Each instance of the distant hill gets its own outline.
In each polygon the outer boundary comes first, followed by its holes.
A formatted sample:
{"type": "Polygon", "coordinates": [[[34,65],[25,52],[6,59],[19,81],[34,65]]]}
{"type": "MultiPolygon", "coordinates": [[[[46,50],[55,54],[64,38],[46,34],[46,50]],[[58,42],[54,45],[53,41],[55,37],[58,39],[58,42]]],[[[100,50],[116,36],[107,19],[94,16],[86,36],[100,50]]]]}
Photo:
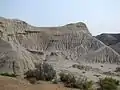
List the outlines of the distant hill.
{"type": "Polygon", "coordinates": [[[111,34],[107,33],[109,34],[105,33],[106,34],[101,34],[95,37],[104,43],[105,44],[111,47],[120,54],[120,33],[116,34],[111,34]]]}

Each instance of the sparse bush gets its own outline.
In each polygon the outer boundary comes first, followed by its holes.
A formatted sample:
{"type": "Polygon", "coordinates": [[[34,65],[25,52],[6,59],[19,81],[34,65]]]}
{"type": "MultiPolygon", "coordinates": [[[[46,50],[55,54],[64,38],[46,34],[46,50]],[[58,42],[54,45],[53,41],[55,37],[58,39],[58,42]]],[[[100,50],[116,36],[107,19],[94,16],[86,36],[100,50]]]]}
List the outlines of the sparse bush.
{"type": "Polygon", "coordinates": [[[73,87],[73,86],[76,81],[75,77],[73,77],[75,76],[70,73],[63,73],[63,72],[59,74],[60,78],[60,79],[64,84],[66,87],[73,87]]]}
{"type": "Polygon", "coordinates": [[[56,72],[51,65],[50,65],[46,63],[42,63],[44,64],[39,64],[37,67],[37,79],[40,80],[45,80],[50,81],[56,76],[56,72]]]}
{"type": "Polygon", "coordinates": [[[117,67],[115,71],[116,72],[120,72],[120,67],[117,67]]]}
{"type": "Polygon", "coordinates": [[[103,72],[103,74],[108,75],[114,75],[113,72],[109,71],[105,72],[103,72]]]}
{"type": "Polygon", "coordinates": [[[91,66],[87,66],[76,64],[72,65],[73,68],[76,68],[82,70],[88,71],[93,68],[91,66]]]}
{"type": "Polygon", "coordinates": [[[31,84],[35,84],[37,80],[35,79],[37,78],[28,78],[28,80],[31,84]]]}
{"type": "Polygon", "coordinates": [[[77,68],[81,70],[85,69],[85,66],[76,64],[72,65],[73,68],[77,68]]]}
{"type": "Polygon", "coordinates": [[[85,78],[80,78],[76,80],[73,74],[69,73],[60,73],[59,76],[60,74],[60,78],[62,82],[63,82],[66,87],[77,88],[81,89],[82,90],[93,90],[92,87],[93,84],[92,81],[89,81],[85,78]]]}
{"type": "Polygon", "coordinates": [[[94,74],[94,76],[99,77],[102,75],[94,74]]]}
{"type": "Polygon", "coordinates": [[[53,84],[58,84],[59,81],[58,80],[56,76],[52,81],[53,84]]]}
{"type": "Polygon", "coordinates": [[[76,83],[74,85],[75,88],[79,88],[81,90],[93,90],[93,82],[92,81],[88,81],[87,78],[78,78],[80,79],[76,80],[76,83]]]}
{"type": "Polygon", "coordinates": [[[61,73],[59,74],[60,76],[60,80],[64,83],[66,87],[73,87],[73,86],[76,81],[74,75],[73,75],[70,73],[61,73]]]}
{"type": "Polygon", "coordinates": [[[117,86],[119,85],[119,81],[115,79],[107,77],[103,79],[100,79],[98,83],[100,87],[98,90],[117,90],[117,86]]]}
{"type": "Polygon", "coordinates": [[[78,64],[73,64],[72,66],[73,68],[77,68],[78,66],[78,64]]]}
{"type": "Polygon", "coordinates": [[[87,72],[83,71],[82,74],[83,72],[83,74],[87,72]]]}
{"type": "Polygon", "coordinates": [[[33,78],[34,77],[38,80],[43,80],[50,81],[56,76],[56,72],[51,65],[50,65],[46,63],[42,63],[44,64],[40,64],[35,67],[38,69],[32,70],[31,70],[25,73],[27,79],[28,78],[33,78]]]}
{"type": "Polygon", "coordinates": [[[11,77],[15,77],[18,76],[12,73],[11,74],[9,73],[0,73],[1,76],[6,76],[11,77]]]}
{"type": "Polygon", "coordinates": [[[36,77],[36,69],[34,70],[30,70],[25,73],[26,77],[24,78],[31,78],[36,77]]]}

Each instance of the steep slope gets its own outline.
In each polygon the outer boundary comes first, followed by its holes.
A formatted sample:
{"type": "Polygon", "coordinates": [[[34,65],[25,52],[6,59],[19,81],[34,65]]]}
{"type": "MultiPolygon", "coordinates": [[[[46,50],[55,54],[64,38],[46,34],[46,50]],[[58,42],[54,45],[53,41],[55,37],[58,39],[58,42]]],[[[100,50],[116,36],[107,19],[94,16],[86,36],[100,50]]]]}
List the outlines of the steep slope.
{"type": "Polygon", "coordinates": [[[107,34],[102,34],[95,37],[104,43],[112,48],[117,52],[120,54],[120,34],[109,34],[105,33],[107,34]]]}
{"type": "Polygon", "coordinates": [[[5,48],[0,48],[1,53],[0,62],[2,62],[1,68],[4,68],[2,70],[6,72],[10,71],[22,74],[26,71],[30,69],[34,69],[35,65],[35,63],[38,63],[45,60],[47,62],[51,64],[59,71],[59,69],[64,69],[66,68],[70,65],[68,64],[72,65],[75,63],[101,63],[116,64],[120,64],[120,55],[111,48],[107,46],[100,41],[93,37],[92,36],[88,30],[85,24],[81,22],[77,23],[68,24],[64,26],[56,27],[34,27],[26,23],[26,22],[14,19],[10,19],[0,18],[0,27],[1,39],[0,46],[5,48]],[[3,54],[4,58],[2,56],[3,54]],[[8,67],[12,66],[11,67],[11,68],[8,67]]]}

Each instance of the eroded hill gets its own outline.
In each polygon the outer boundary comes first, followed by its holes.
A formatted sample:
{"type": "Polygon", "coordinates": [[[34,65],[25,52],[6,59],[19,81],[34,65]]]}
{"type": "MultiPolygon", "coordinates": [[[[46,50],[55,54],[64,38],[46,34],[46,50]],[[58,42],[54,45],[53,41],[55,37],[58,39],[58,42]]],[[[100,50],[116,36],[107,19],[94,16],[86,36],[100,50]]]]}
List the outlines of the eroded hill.
{"type": "MultiPolygon", "coordinates": [[[[87,27],[83,22],[68,24],[64,26],[54,27],[35,27],[30,25],[25,22],[20,20],[12,19],[0,18],[0,37],[1,35],[0,44],[0,71],[3,72],[12,72],[21,75],[25,72],[31,69],[35,69],[35,64],[38,63],[45,61],[54,66],[54,67],[58,72],[61,70],[66,70],[77,73],[81,72],[77,69],[72,68],[72,65],[76,64],[89,65],[93,66],[95,68],[100,68],[95,66],[97,65],[98,66],[102,64],[109,64],[108,66],[106,65],[107,68],[112,66],[110,65],[116,65],[113,70],[120,64],[120,55],[115,51],[111,48],[92,36],[89,31],[87,27]]],[[[95,73],[100,71],[95,71],[93,70],[95,73]]],[[[108,69],[105,70],[108,71],[108,69]]],[[[87,73],[86,76],[88,76],[87,73]]]]}
{"type": "Polygon", "coordinates": [[[103,42],[105,44],[109,46],[114,49],[114,50],[120,54],[120,34],[109,34],[105,33],[107,34],[103,34],[96,36],[96,38],[103,42]]]}

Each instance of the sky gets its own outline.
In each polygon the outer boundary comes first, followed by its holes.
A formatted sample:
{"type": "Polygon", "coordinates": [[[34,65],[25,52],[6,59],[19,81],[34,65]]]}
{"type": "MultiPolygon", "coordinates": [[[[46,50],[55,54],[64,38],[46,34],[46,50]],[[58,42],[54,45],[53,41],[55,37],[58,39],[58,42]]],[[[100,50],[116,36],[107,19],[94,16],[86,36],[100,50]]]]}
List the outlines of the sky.
{"type": "Polygon", "coordinates": [[[0,15],[1,17],[10,18],[20,19],[32,25],[39,26],[57,26],[64,25],[70,23],[84,22],[87,26],[92,35],[97,35],[103,33],[120,33],[120,0],[0,0],[0,15]]]}

